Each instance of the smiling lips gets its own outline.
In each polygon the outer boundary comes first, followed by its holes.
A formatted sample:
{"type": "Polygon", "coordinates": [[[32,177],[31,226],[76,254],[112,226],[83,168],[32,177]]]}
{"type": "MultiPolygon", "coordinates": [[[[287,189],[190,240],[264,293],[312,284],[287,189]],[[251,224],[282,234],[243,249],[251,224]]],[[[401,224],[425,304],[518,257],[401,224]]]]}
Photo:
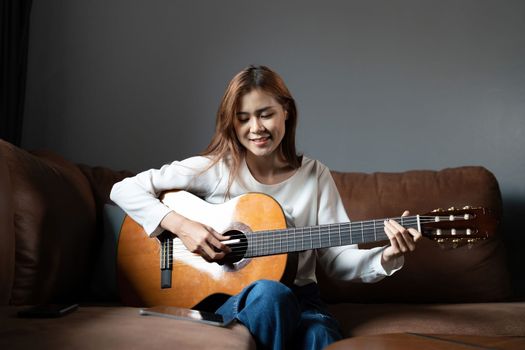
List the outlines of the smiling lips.
{"type": "Polygon", "coordinates": [[[270,138],[270,136],[265,136],[264,137],[254,138],[256,139],[251,139],[249,140],[259,146],[266,144],[266,143],[270,138]]]}

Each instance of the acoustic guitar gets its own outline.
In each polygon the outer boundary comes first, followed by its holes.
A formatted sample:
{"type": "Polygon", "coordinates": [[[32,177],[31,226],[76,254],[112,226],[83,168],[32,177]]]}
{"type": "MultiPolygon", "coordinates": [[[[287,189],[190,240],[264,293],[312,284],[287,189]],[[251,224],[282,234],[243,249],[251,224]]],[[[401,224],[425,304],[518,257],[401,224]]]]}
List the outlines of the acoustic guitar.
{"type": "MultiPolygon", "coordinates": [[[[176,236],[166,231],[155,239],[149,238],[140,225],[127,216],[121,228],[117,252],[117,270],[118,288],[122,300],[126,305],[141,306],[166,305],[184,307],[192,307],[207,297],[216,294],[234,295],[256,280],[267,279],[289,282],[293,280],[297,264],[292,253],[313,249],[388,240],[383,227],[384,219],[321,225],[301,228],[287,228],[284,214],[278,202],[271,197],[261,193],[247,193],[221,204],[210,204],[185,191],[168,191],[161,196],[161,201],[179,214],[212,227],[230,238],[227,243],[232,250],[221,263],[209,263],[199,256],[188,251],[176,236]]],[[[489,238],[497,229],[497,221],[489,209],[465,207],[461,209],[436,210],[428,214],[393,218],[405,227],[415,227],[427,238],[441,242],[449,242],[454,245],[471,244],[478,240],[489,238]]]]}

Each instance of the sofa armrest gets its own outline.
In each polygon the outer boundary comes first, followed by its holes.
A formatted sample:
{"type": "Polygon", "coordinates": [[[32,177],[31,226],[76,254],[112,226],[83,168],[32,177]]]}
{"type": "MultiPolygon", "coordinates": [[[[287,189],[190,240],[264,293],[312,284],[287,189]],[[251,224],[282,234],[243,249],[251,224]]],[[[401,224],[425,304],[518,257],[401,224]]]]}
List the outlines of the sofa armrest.
{"type": "Polygon", "coordinates": [[[0,153],[2,161],[1,179],[2,197],[2,221],[6,219],[6,231],[2,231],[3,251],[0,271],[10,271],[7,277],[2,273],[1,302],[18,305],[44,303],[59,299],[79,299],[87,284],[95,229],[95,211],[94,200],[88,182],[75,165],[60,157],[51,153],[32,154],[0,139],[0,153]]]}

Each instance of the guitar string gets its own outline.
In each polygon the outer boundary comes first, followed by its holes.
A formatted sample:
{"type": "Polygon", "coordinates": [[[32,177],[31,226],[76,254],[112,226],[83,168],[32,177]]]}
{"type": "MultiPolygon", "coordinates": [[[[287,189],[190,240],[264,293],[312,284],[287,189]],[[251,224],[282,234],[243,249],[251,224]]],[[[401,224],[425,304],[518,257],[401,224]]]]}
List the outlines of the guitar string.
{"type": "MultiPolygon", "coordinates": [[[[307,238],[300,241],[283,239],[267,240],[260,242],[250,241],[247,246],[253,246],[257,247],[250,250],[245,249],[246,244],[242,244],[237,247],[232,247],[232,252],[228,255],[237,256],[247,256],[252,257],[279,254],[290,252],[299,251],[322,248],[336,246],[342,246],[346,245],[364,243],[368,242],[365,238],[365,241],[359,240],[353,241],[328,233],[330,236],[325,236],[320,238],[316,237],[311,239],[307,238]],[[335,241],[338,243],[331,244],[335,241]]],[[[378,241],[389,240],[386,235],[374,240],[378,241]]],[[[320,233],[324,234],[325,232],[320,233]]]]}
{"type": "MultiPolygon", "coordinates": [[[[246,248],[251,245],[258,246],[254,250],[256,254],[252,256],[260,256],[313,249],[314,242],[320,244],[314,248],[330,246],[360,243],[364,241],[356,239],[355,243],[352,242],[352,237],[350,237],[350,242],[343,242],[343,237],[336,232],[332,232],[335,226],[338,230],[342,226],[349,226],[351,230],[343,229],[345,236],[349,233],[353,236],[355,232],[361,233],[362,238],[371,238],[370,229],[372,229],[373,237],[376,237],[378,232],[382,235],[381,231],[384,219],[363,222],[319,225],[310,228],[317,230],[313,233],[314,237],[309,237],[304,234],[309,227],[304,228],[263,231],[254,232],[247,236],[247,243],[231,245],[232,252],[227,255],[235,258],[245,256],[246,248]],[[280,234],[270,237],[269,232],[275,233],[280,231],[285,232],[280,234]],[[331,244],[332,236],[341,244],[331,244]],[[363,227],[362,229],[358,228],[351,228],[355,224],[363,227]],[[298,248],[298,239],[301,239],[301,248],[298,248]],[[287,249],[282,250],[283,244],[287,249]],[[276,252],[278,245],[281,249],[276,252]],[[381,227],[377,227],[378,222],[381,227]],[[373,224],[374,228],[370,228],[373,224]]],[[[405,225],[417,224],[417,217],[403,217],[394,219],[401,222],[405,225]]],[[[420,223],[436,222],[436,216],[420,216],[420,223]]],[[[443,219],[448,220],[451,216],[440,216],[439,220],[443,219]]],[[[455,221],[466,220],[462,217],[456,216],[455,221]]],[[[384,239],[389,239],[384,234],[383,234],[384,239]]],[[[202,259],[198,254],[196,257],[202,259]]],[[[170,253],[169,257],[173,257],[170,253]]]]}
{"type": "MultiPolygon", "coordinates": [[[[241,244],[237,244],[231,247],[233,252],[228,255],[235,255],[236,252],[242,251],[244,256],[244,251],[246,246],[259,244],[260,248],[254,250],[261,251],[260,255],[267,255],[276,249],[276,245],[283,246],[283,241],[286,248],[284,252],[314,249],[313,244],[317,242],[321,248],[326,244],[330,246],[331,236],[334,236],[335,240],[340,242],[333,245],[342,245],[353,244],[351,236],[351,242],[343,242],[343,237],[332,231],[334,225],[339,228],[342,225],[349,225],[352,223],[344,223],[342,224],[331,224],[314,227],[319,230],[314,233],[314,237],[305,236],[304,232],[307,228],[292,229],[282,230],[289,233],[284,233],[271,237],[268,234],[269,231],[258,231],[251,234],[248,243],[241,244]],[[301,248],[298,248],[298,235],[301,240],[301,248]]],[[[352,236],[356,231],[370,238],[369,230],[356,228],[348,232],[348,228],[343,230],[346,236],[349,232],[352,236]]],[[[376,220],[376,226],[373,232],[375,238],[377,233],[382,227],[377,228],[377,221],[384,221],[382,220],[376,220]]],[[[406,218],[402,224],[410,225],[409,221],[414,218],[406,218]]],[[[362,240],[356,239],[357,243],[362,243],[362,240]]],[[[383,233],[383,238],[388,239],[383,233]]],[[[274,233],[280,230],[273,230],[274,233]]],[[[370,226],[370,222],[366,225],[370,226]]],[[[364,222],[362,227],[365,227],[364,222]]],[[[319,247],[316,244],[315,248],[319,247]]]]}
{"type": "MultiPolygon", "coordinates": [[[[290,237],[294,241],[299,239],[320,241],[316,236],[322,235],[330,240],[334,237],[336,241],[343,241],[343,235],[339,240],[339,229],[343,226],[343,233],[347,236],[349,232],[352,236],[362,236],[362,238],[367,238],[375,237],[377,233],[385,235],[382,232],[384,228],[383,224],[383,220],[378,220],[374,223],[362,224],[362,228],[358,227],[350,227],[355,225],[360,227],[362,223],[350,223],[332,224],[313,226],[311,234],[312,238],[308,236],[309,227],[303,228],[292,228],[280,230],[262,231],[252,232],[249,236],[252,242],[256,242],[260,239],[264,243],[268,242],[273,239],[277,239],[281,242],[286,240],[288,242],[290,237]],[[269,233],[276,233],[280,231],[282,233],[275,235],[269,235],[269,233]]],[[[408,226],[409,225],[417,224],[417,219],[413,222],[410,220],[404,220],[403,224],[408,226]]],[[[235,247],[245,247],[248,243],[236,244],[235,247]]],[[[428,220],[421,220],[422,224],[436,220],[426,221],[428,220]]],[[[356,237],[355,240],[362,244],[362,239],[360,240],[356,237]]],[[[349,237],[353,240],[355,237],[349,237]]],[[[352,245],[352,242],[347,243],[352,245]]]]}
{"type": "MultiPolygon", "coordinates": [[[[279,238],[279,240],[290,238],[297,239],[297,237],[305,237],[304,232],[308,230],[317,230],[313,233],[317,235],[321,234],[326,235],[326,233],[331,236],[335,235],[338,236],[338,232],[333,232],[335,227],[339,232],[339,228],[345,226],[350,226],[351,233],[357,232],[359,233],[363,232],[369,239],[371,229],[371,233],[382,232],[384,219],[365,222],[353,222],[330,224],[299,228],[291,228],[271,230],[264,230],[252,232],[248,235],[252,241],[262,238],[262,240],[267,240],[273,237],[279,238]],[[282,232],[276,235],[270,235],[278,232],[282,232]],[[355,225],[361,227],[351,227],[355,225]]],[[[410,217],[403,220],[402,224],[408,226],[417,224],[417,217],[410,217]]],[[[426,224],[424,223],[436,222],[435,217],[420,217],[420,223],[426,224]]],[[[242,247],[243,244],[236,244],[235,247],[242,247]]],[[[350,233],[346,227],[344,234],[350,233]]],[[[448,219],[450,217],[441,217],[440,220],[444,218],[448,219]]],[[[244,244],[245,247],[248,244],[244,244]]]]}
{"type": "MultiPolygon", "coordinates": [[[[332,231],[332,227],[327,226],[314,233],[314,237],[304,237],[304,229],[300,229],[292,230],[290,234],[278,234],[272,241],[272,237],[266,234],[271,231],[259,231],[251,234],[249,240],[252,245],[256,243],[263,243],[260,249],[256,249],[256,253],[257,254],[266,255],[276,250],[276,244],[283,245],[283,240],[286,247],[285,252],[296,250],[300,251],[301,250],[314,249],[314,243],[318,243],[315,248],[324,246],[326,244],[330,245],[331,236],[335,236],[335,241],[339,241],[339,244],[333,244],[336,245],[340,245],[353,244],[352,237],[350,237],[351,241],[343,243],[343,237],[338,235],[332,231]],[[301,243],[301,248],[297,248],[298,244],[297,243],[298,240],[297,233],[300,233],[301,243]]],[[[247,244],[238,244],[232,247],[232,253],[234,254],[241,251],[244,253],[244,247],[251,244],[245,243],[247,244]]],[[[367,238],[371,237],[367,229],[363,230],[356,229],[356,231],[366,234],[367,238]]],[[[345,235],[356,232],[350,232],[346,229],[345,235]]],[[[373,230],[374,236],[375,238],[378,230],[373,230]]],[[[362,240],[356,239],[357,243],[362,243],[362,240]]],[[[387,239],[387,237],[383,234],[383,238],[387,239]]]]}

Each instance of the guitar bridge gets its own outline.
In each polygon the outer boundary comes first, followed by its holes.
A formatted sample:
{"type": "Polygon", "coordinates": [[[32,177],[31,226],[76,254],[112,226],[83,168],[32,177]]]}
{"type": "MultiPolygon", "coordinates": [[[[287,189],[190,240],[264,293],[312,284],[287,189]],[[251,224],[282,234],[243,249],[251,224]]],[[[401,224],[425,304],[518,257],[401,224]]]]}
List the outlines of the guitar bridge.
{"type": "Polygon", "coordinates": [[[171,288],[172,284],[172,277],[173,255],[173,234],[167,231],[165,231],[156,238],[160,241],[160,268],[161,276],[160,274],[161,285],[161,289],[171,288]]]}

